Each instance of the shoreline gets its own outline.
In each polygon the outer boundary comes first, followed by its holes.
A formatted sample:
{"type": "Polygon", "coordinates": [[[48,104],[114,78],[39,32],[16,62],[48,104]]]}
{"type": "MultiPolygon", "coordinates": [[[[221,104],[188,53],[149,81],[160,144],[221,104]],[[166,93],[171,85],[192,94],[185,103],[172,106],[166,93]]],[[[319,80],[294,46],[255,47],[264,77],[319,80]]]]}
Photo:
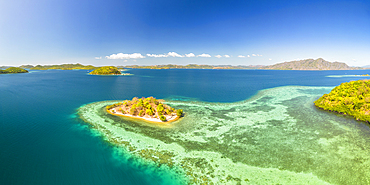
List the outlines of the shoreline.
{"type": "Polygon", "coordinates": [[[129,73],[115,74],[92,74],[88,73],[88,75],[103,76],[131,76],[134,74],[129,73]]]}
{"type": "Polygon", "coordinates": [[[114,113],[106,109],[106,113],[107,112],[112,115],[117,116],[126,117],[135,119],[144,120],[145,122],[156,123],[168,123],[176,121],[180,119],[180,118],[181,117],[177,116],[173,118],[172,116],[169,120],[167,120],[164,122],[157,118],[150,118],[137,116],[133,116],[128,114],[116,113],[118,112],[114,113]]]}

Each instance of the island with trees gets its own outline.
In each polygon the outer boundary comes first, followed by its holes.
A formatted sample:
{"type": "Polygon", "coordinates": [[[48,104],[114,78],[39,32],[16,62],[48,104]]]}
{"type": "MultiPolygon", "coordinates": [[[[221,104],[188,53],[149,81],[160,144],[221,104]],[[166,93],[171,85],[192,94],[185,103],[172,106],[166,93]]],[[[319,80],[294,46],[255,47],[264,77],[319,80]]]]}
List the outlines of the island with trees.
{"type": "Polygon", "coordinates": [[[1,70],[0,68],[0,74],[4,74],[19,73],[28,73],[28,71],[24,69],[17,67],[10,67],[4,70],[1,70]]]}
{"type": "MultiPolygon", "coordinates": [[[[78,63],[76,64],[70,64],[52,65],[43,65],[45,66],[38,65],[34,67],[31,67],[30,70],[47,70],[52,69],[69,70],[93,70],[98,68],[91,65],[85,65],[87,66],[78,63]]],[[[32,65],[27,65],[27,67],[31,66],[32,65]]]]}
{"type": "Polygon", "coordinates": [[[89,73],[89,74],[96,75],[123,75],[117,67],[113,66],[102,66],[104,67],[100,67],[89,73]]]}
{"type": "Polygon", "coordinates": [[[370,80],[359,80],[357,81],[345,82],[338,86],[333,89],[329,94],[325,94],[314,102],[315,106],[316,106],[324,110],[340,113],[341,114],[353,116],[357,120],[365,121],[370,123],[370,80]]]}
{"type": "Polygon", "coordinates": [[[107,112],[113,115],[122,116],[141,119],[150,122],[172,122],[178,120],[183,114],[183,109],[177,109],[177,110],[173,108],[168,105],[164,104],[164,100],[161,100],[151,97],[144,98],[146,97],[139,98],[135,97],[131,100],[127,100],[107,106],[106,109],[107,112]]]}

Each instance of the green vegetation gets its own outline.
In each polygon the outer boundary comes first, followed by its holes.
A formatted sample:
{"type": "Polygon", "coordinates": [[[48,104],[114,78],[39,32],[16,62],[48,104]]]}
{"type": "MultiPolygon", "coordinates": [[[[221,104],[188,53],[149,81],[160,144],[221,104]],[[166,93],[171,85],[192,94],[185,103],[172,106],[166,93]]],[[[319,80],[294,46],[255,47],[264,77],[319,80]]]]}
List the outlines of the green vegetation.
{"type": "Polygon", "coordinates": [[[113,113],[114,114],[128,114],[134,116],[138,116],[146,118],[156,118],[164,122],[172,118],[179,117],[183,116],[182,115],[183,111],[184,110],[180,109],[177,110],[165,104],[163,104],[164,100],[159,100],[152,97],[143,98],[145,97],[139,98],[135,97],[131,100],[126,100],[122,102],[106,106],[106,110],[113,113]]]}
{"type": "Polygon", "coordinates": [[[29,69],[35,67],[32,65],[22,65],[18,67],[21,67],[19,68],[25,69],[29,69]]]}
{"type": "Polygon", "coordinates": [[[265,69],[286,70],[346,70],[361,69],[359,68],[349,67],[347,64],[339,62],[328,62],[321,58],[315,60],[313,59],[309,59],[297,61],[295,61],[280,63],[273,65],[262,67],[259,69],[265,69]]]}
{"type": "Polygon", "coordinates": [[[182,109],[178,109],[176,113],[177,115],[177,116],[181,117],[183,113],[183,110],[182,109]]]}
{"type": "Polygon", "coordinates": [[[344,114],[352,116],[359,120],[370,122],[370,80],[357,80],[359,81],[354,81],[343,83],[332,90],[329,94],[325,94],[313,103],[318,107],[327,110],[344,114]]]}
{"type": "Polygon", "coordinates": [[[111,66],[103,66],[105,67],[100,67],[89,73],[89,74],[98,75],[121,75],[121,73],[118,69],[117,67],[111,66]]]}
{"type": "Polygon", "coordinates": [[[10,67],[4,70],[1,70],[0,68],[0,74],[4,74],[15,73],[28,73],[28,71],[24,69],[17,67],[10,67]]]}
{"type": "Polygon", "coordinates": [[[88,70],[92,70],[98,68],[91,65],[84,66],[84,65],[78,63],[76,64],[70,64],[54,65],[46,65],[44,66],[38,65],[29,69],[34,70],[44,70],[53,69],[70,70],[79,69],[88,70]]]}
{"type": "Polygon", "coordinates": [[[160,118],[161,121],[164,122],[166,121],[166,117],[163,115],[161,115],[160,118]]]}

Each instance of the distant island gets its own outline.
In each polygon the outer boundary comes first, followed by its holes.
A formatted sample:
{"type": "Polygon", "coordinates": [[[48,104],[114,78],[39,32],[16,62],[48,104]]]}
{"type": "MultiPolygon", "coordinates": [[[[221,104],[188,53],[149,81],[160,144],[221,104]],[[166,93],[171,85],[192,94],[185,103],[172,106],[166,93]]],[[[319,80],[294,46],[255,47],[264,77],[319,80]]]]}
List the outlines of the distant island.
{"type": "Polygon", "coordinates": [[[224,65],[207,65],[189,64],[184,66],[182,65],[166,64],[168,65],[159,65],[141,66],[136,65],[122,66],[117,66],[120,67],[130,68],[139,69],[257,69],[263,66],[261,65],[252,65],[246,66],[238,65],[240,66],[224,65]]]}
{"type": "Polygon", "coordinates": [[[89,73],[89,74],[96,75],[122,75],[122,74],[118,69],[117,67],[113,66],[102,66],[104,67],[100,67],[89,73]]]}
{"type": "Polygon", "coordinates": [[[29,69],[35,67],[32,65],[22,65],[18,67],[24,69],[29,69]]]}
{"type": "Polygon", "coordinates": [[[0,68],[0,74],[4,74],[19,73],[28,73],[28,71],[24,69],[17,67],[10,67],[4,70],[1,70],[0,68]]]}
{"type": "Polygon", "coordinates": [[[261,67],[260,69],[265,69],[284,70],[347,70],[360,69],[362,68],[354,67],[349,67],[347,64],[339,62],[328,62],[321,58],[319,58],[315,60],[314,59],[310,59],[295,61],[280,63],[268,66],[261,67]]]}
{"type": "MultiPolygon", "coordinates": [[[[356,70],[367,69],[368,66],[360,67],[351,67],[344,63],[340,62],[328,62],[321,58],[315,59],[309,59],[279,63],[271,65],[239,65],[235,66],[231,65],[202,65],[198,64],[178,65],[174,64],[158,65],[138,66],[140,65],[114,66],[103,66],[106,67],[114,67],[118,70],[106,69],[99,69],[102,71],[95,71],[94,74],[105,75],[119,75],[118,71],[123,68],[142,69],[212,69],[216,70],[223,69],[241,69],[239,70],[248,69],[256,69],[279,70],[356,70]]],[[[39,65],[35,66],[29,65],[23,65],[19,67],[25,69],[38,70],[58,69],[65,70],[72,70],[76,69],[89,70],[95,70],[99,68],[91,65],[83,65],[78,63],[76,64],[48,65],[39,65]]],[[[124,73],[120,75],[133,75],[128,73],[124,73]]],[[[6,65],[2,67],[7,67],[6,65]]]]}
{"type": "Polygon", "coordinates": [[[329,94],[325,94],[313,103],[317,106],[322,109],[339,113],[352,116],[357,120],[365,121],[370,123],[370,80],[360,80],[356,81],[346,82],[338,86],[333,89],[329,94]]]}
{"type": "MultiPolygon", "coordinates": [[[[34,67],[31,67],[30,70],[47,70],[52,69],[69,70],[75,70],[79,69],[84,70],[93,70],[98,68],[91,65],[84,66],[84,65],[78,63],[76,64],[70,64],[52,65],[43,65],[45,66],[38,65],[34,67]]],[[[31,65],[24,65],[20,67],[29,67],[33,65],[31,65]]]]}
{"type": "Polygon", "coordinates": [[[191,64],[183,66],[184,65],[173,65],[175,64],[161,65],[139,66],[138,65],[118,66],[119,67],[141,69],[260,69],[283,70],[351,70],[366,69],[359,67],[349,67],[347,64],[339,62],[328,62],[321,58],[315,59],[317,60],[311,59],[301,60],[297,61],[285,62],[267,66],[261,65],[252,65],[246,66],[240,65],[236,66],[228,65],[203,65],[191,64]]]}
{"type": "Polygon", "coordinates": [[[181,109],[176,110],[165,104],[163,104],[164,100],[159,100],[155,98],[151,97],[143,98],[145,97],[139,98],[135,97],[131,100],[126,100],[122,102],[107,106],[106,108],[107,112],[114,115],[123,116],[142,119],[146,121],[153,122],[171,122],[176,120],[180,118],[183,114],[183,110],[181,109]]]}

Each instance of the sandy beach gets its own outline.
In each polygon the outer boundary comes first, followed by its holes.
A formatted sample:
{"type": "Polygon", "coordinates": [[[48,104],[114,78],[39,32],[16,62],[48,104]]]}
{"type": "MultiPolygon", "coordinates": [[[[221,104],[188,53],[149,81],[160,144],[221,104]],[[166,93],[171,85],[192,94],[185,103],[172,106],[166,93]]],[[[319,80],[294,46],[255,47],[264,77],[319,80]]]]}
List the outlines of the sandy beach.
{"type": "Polygon", "coordinates": [[[173,122],[179,119],[179,117],[177,115],[173,116],[165,116],[167,121],[164,122],[162,121],[158,118],[152,118],[146,115],[142,117],[138,116],[133,116],[129,114],[124,114],[117,112],[114,108],[113,111],[109,110],[106,111],[112,115],[120,116],[124,117],[128,117],[132,118],[139,119],[149,122],[160,123],[168,123],[173,122]]]}

